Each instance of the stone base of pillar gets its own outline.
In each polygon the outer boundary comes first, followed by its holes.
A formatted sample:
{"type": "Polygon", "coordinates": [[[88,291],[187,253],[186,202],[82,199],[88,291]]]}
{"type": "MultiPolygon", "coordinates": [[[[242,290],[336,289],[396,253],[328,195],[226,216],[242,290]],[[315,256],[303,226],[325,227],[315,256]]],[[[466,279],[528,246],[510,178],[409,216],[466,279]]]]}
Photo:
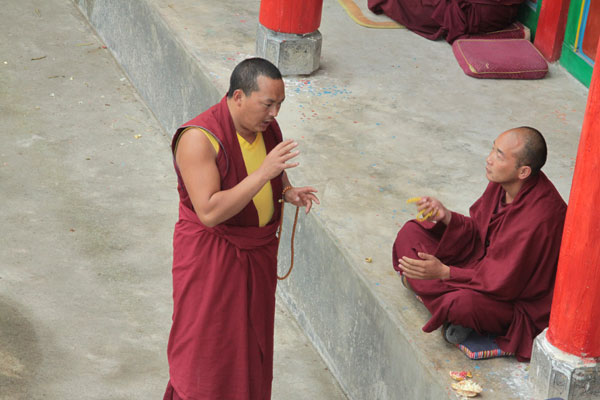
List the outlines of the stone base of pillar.
{"type": "Polygon", "coordinates": [[[532,353],[529,372],[529,380],[543,398],[557,397],[566,400],[585,400],[600,399],[600,358],[581,358],[563,351],[550,344],[546,337],[547,329],[535,338],[532,353]]]}
{"type": "Polygon", "coordinates": [[[322,35],[318,30],[307,34],[293,34],[276,32],[265,27],[259,23],[256,44],[256,52],[258,56],[267,59],[277,66],[283,75],[308,75],[317,70],[319,67],[322,39],[322,35]]]}

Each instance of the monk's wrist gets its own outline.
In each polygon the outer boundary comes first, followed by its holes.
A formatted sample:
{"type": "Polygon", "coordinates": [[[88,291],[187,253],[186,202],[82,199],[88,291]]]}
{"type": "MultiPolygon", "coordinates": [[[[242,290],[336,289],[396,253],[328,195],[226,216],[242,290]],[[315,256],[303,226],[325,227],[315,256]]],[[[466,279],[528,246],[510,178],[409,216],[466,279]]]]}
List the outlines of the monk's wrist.
{"type": "Polygon", "coordinates": [[[446,214],[444,220],[442,222],[447,226],[448,226],[451,220],[452,216],[452,212],[451,212],[448,210],[446,210],[446,214]]]}
{"type": "Polygon", "coordinates": [[[282,191],[282,197],[283,201],[287,202],[291,202],[290,201],[286,199],[288,198],[286,196],[291,189],[293,189],[294,188],[290,185],[286,185],[282,191]]]}
{"type": "Polygon", "coordinates": [[[443,265],[444,267],[443,271],[444,271],[442,276],[441,278],[442,280],[446,280],[450,278],[450,267],[445,265],[443,265]]]}

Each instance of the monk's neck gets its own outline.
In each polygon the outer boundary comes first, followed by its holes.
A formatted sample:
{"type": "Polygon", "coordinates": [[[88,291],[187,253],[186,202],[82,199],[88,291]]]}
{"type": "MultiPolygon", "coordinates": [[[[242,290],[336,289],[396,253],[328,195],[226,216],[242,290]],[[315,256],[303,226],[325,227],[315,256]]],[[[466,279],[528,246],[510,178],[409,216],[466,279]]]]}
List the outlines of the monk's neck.
{"type": "Polygon", "coordinates": [[[517,181],[505,184],[501,184],[505,192],[505,197],[504,199],[506,204],[508,204],[512,203],[523,185],[524,181],[519,180],[517,181]]]}
{"type": "Polygon", "coordinates": [[[227,99],[227,105],[237,133],[245,140],[249,143],[252,144],[257,137],[257,133],[243,128],[239,122],[239,117],[238,119],[237,111],[234,106],[232,99],[227,99]]]}
{"type": "Polygon", "coordinates": [[[252,144],[257,137],[257,133],[252,133],[252,132],[244,134],[240,133],[238,129],[237,132],[244,140],[250,144],[252,144]]]}

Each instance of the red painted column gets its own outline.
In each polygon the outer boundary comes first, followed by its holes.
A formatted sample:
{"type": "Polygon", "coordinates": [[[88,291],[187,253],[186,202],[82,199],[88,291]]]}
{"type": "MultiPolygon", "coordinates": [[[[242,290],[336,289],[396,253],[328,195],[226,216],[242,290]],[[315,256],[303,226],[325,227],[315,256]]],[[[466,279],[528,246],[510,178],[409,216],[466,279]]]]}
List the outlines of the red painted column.
{"type": "Polygon", "coordinates": [[[556,61],[560,56],[562,45],[564,38],[568,13],[570,0],[543,0],[541,6],[540,14],[536,30],[534,44],[548,61],[556,61]]]}
{"type": "Polygon", "coordinates": [[[560,252],[555,289],[547,338],[550,343],[561,350],[580,357],[600,358],[600,129],[600,63],[596,63],[593,72],[579,145],[560,252]]]}
{"type": "Polygon", "coordinates": [[[323,0],[262,0],[260,6],[259,21],[263,26],[276,32],[299,34],[304,34],[316,31],[320,27],[323,0]]]}

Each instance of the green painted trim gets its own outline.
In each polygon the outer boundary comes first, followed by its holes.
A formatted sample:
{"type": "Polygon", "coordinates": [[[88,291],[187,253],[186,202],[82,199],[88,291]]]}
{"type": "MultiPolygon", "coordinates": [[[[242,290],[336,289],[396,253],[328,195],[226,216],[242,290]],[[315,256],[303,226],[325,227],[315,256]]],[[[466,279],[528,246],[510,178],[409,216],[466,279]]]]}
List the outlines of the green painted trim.
{"type": "Polygon", "coordinates": [[[580,13],[582,4],[584,0],[576,1],[578,0],[573,0],[570,4],[568,14],[567,24],[566,28],[565,33],[564,43],[566,43],[573,48],[575,39],[577,34],[577,29],[579,21],[580,13]]]}
{"type": "Polygon", "coordinates": [[[570,4],[568,14],[567,24],[565,32],[565,37],[563,42],[560,60],[560,64],[571,74],[584,85],[589,88],[593,67],[585,60],[574,51],[575,42],[582,4],[584,0],[573,0],[570,4]]]}
{"type": "Polygon", "coordinates": [[[536,6],[535,10],[525,2],[520,6],[517,19],[530,29],[531,35],[531,41],[535,40],[535,35],[541,7],[542,0],[538,0],[536,6]]]}
{"type": "Polygon", "coordinates": [[[560,64],[571,74],[584,85],[589,88],[593,71],[593,67],[587,62],[573,51],[573,47],[565,42],[563,45],[560,60],[560,64]]]}

